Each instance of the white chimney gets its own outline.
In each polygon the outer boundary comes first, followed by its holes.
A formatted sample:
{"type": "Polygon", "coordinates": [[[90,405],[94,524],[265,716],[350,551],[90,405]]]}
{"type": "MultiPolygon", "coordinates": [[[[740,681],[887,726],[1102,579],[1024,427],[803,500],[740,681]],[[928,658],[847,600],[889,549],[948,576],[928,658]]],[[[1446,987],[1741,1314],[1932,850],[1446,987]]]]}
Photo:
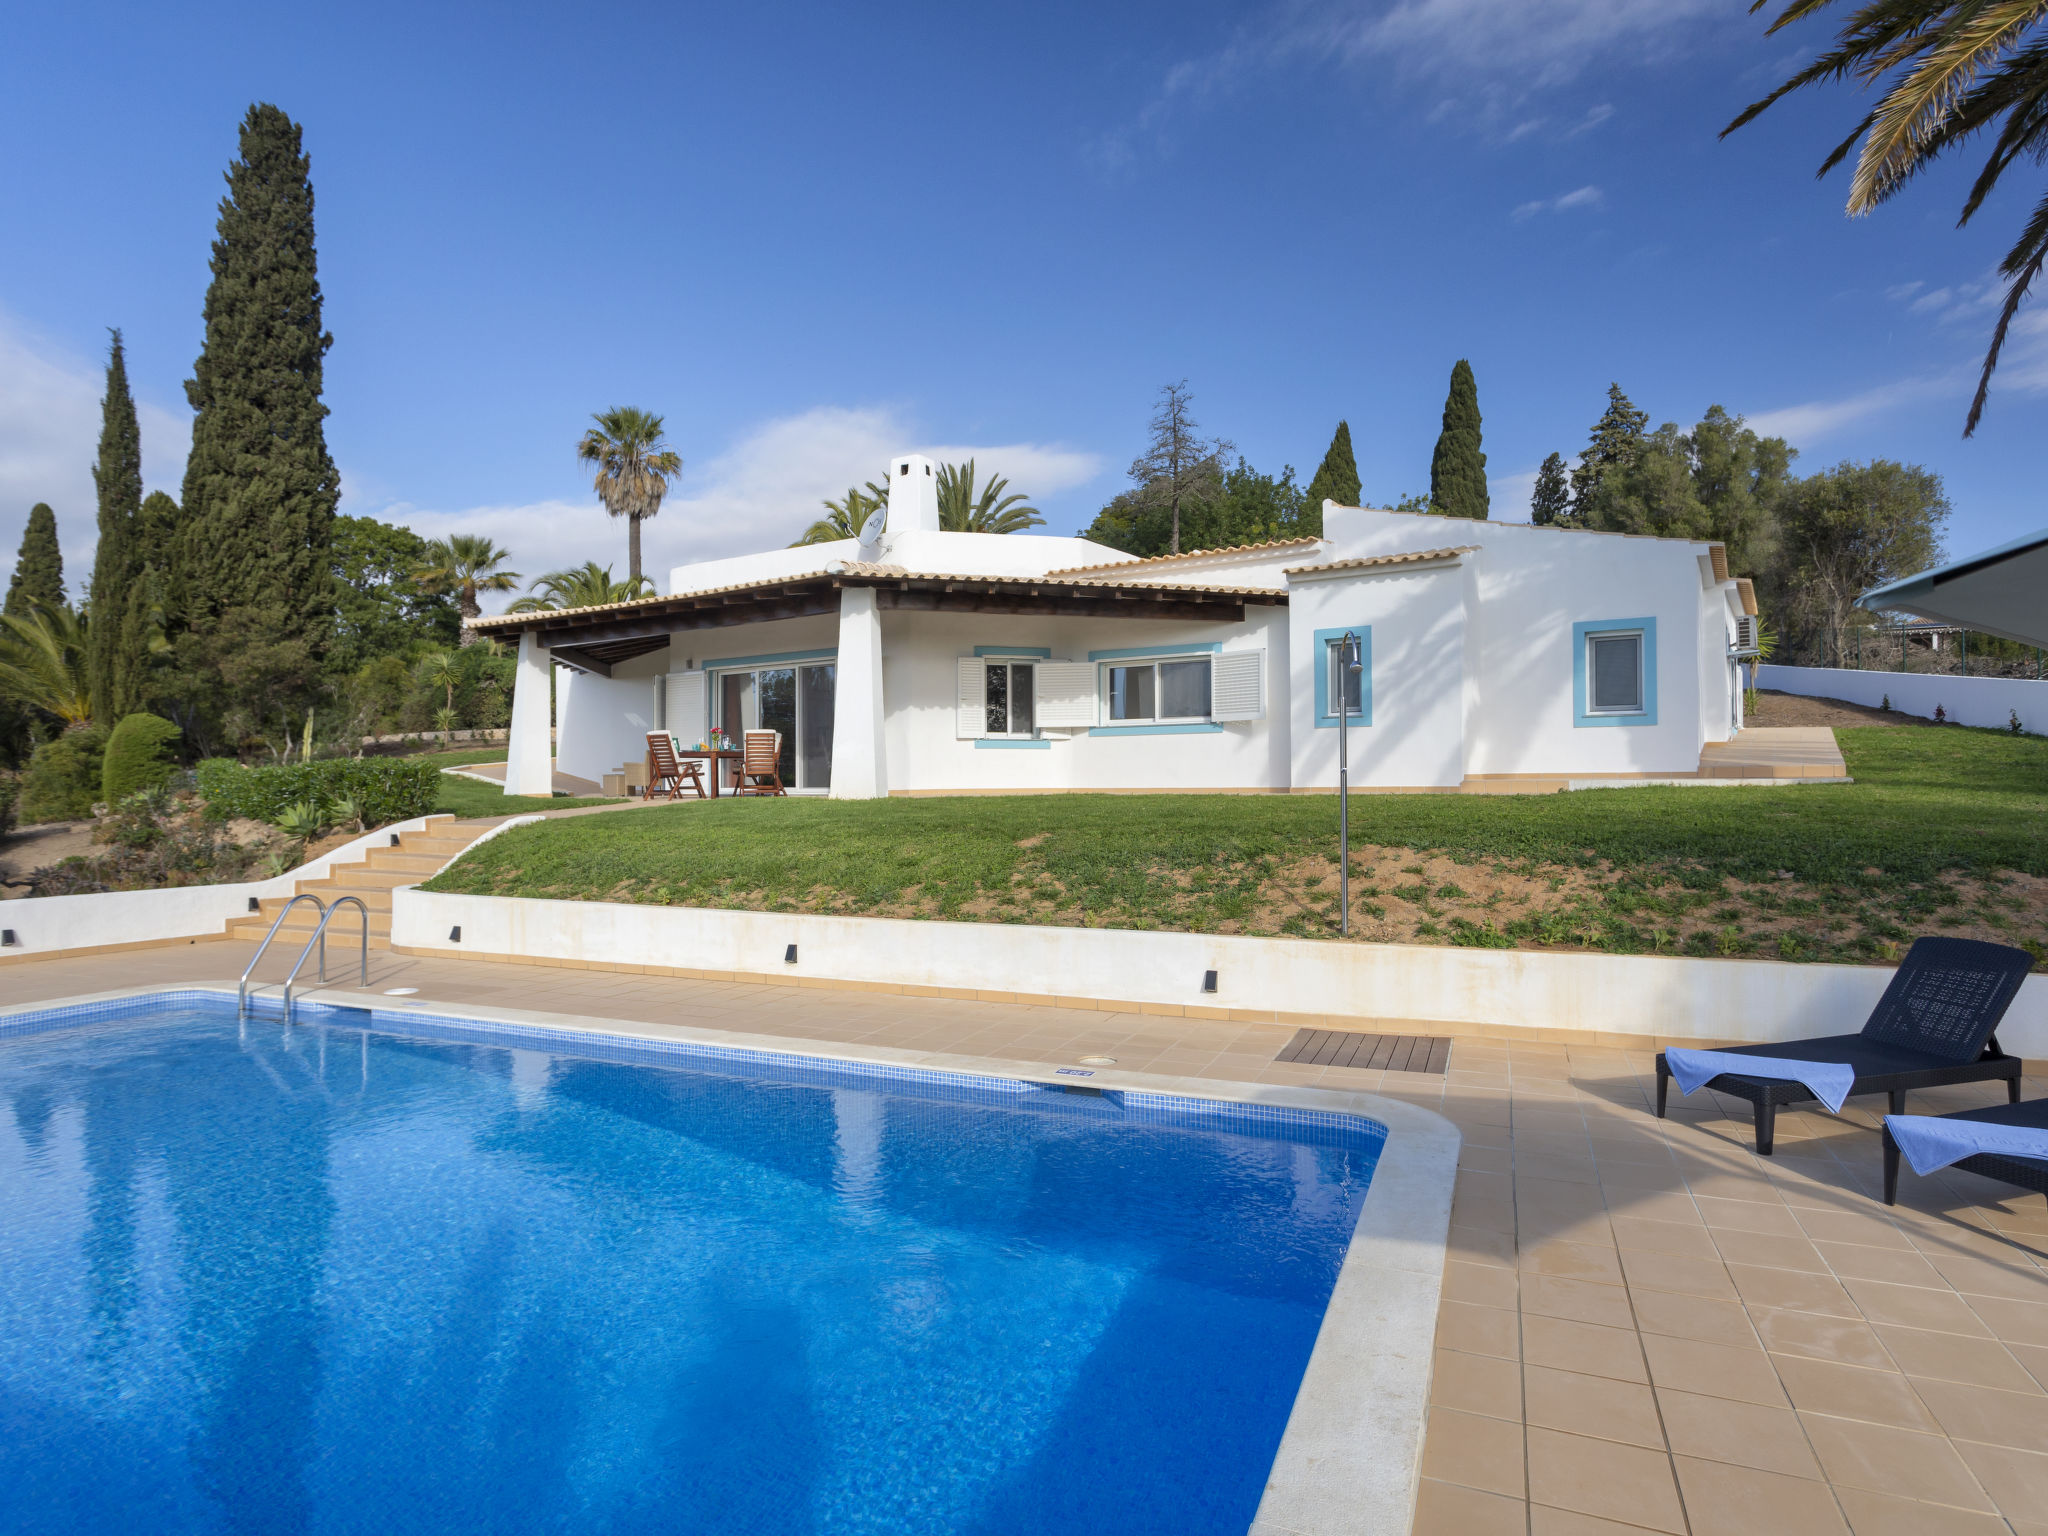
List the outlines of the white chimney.
{"type": "Polygon", "coordinates": [[[932,461],[918,454],[899,454],[889,462],[889,493],[887,527],[891,536],[913,530],[936,532],[940,530],[936,472],[932,461]]]}

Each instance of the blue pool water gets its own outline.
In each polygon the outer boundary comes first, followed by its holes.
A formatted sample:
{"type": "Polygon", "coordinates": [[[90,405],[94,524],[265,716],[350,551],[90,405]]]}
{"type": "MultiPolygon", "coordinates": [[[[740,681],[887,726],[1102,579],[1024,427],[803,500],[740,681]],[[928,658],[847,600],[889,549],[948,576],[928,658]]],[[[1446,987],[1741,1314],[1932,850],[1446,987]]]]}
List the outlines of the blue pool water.
{"type": "Polygon", "coordinates": [[[342,1009],[237,1020],[231,1003],[164,999],[0,1035],[0,1533],[803,1533],[1242,1532],[1252,1517],[1379,1151],[1379,1128],[1331,1117],[1079,1096],[1023,1085],[551,1038],[342,1009]]]}

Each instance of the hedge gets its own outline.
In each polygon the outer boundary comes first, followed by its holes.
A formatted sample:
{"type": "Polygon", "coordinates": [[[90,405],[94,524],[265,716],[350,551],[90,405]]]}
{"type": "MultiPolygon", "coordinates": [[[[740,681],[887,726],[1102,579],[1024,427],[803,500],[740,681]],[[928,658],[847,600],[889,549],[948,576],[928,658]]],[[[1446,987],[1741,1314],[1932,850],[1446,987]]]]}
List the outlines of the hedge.
{"type": "Polygon", "coordinates": [[[354,802],[368,828],[425,815],[433,809],[440,792],[440,769],[430,762],[389,758],[335,759],[296,764],[247,768],[231,759],[203,759],[196,768],[197,788],[211,819],[245,818],[270,823],[289,806],[310,801],[331,808],[346,800],[354,802]]]}
{"type": "Polygon", "coordinates": [[[81,729],[68,730],[37,747],[22,778],[18,814],[24,825],[86,819],[100,796],[102,784],[102,757],[108,734],[105,727],[93,726],[81,729]]]}
{"type": "Polygon", "coordinates": [[[181,735],[178,727],[171,722],[149,713],[136,713],[124,717],[114,726],[102,759],[101,801],[112,807],[130,794],[163,784],[175,770],[167,749],[181,735]]]}

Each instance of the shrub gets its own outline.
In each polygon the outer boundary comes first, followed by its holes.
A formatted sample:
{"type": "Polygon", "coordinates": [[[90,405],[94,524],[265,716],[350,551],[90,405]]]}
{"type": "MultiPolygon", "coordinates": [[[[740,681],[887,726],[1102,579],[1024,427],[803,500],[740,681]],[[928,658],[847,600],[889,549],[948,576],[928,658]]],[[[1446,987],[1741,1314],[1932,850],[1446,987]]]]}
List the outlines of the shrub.
{"type": "Polygon", "coordinates": [[[27,823],[83,819],[89,816],[101,793],[102,761],[107,738],[105,728],[95,726],[67,732],[37,747],[23,778],[19,808],[20,818],[27,823]]]}
{"type": "Polygon", "coordinates": [[[251,768],[227,759],[206,759],[197,766],[197,785],[211,819],[245,818],[274,824],[288,808],[307,803],[330,808],[349,801],[358,810],[363,826],[374,827],[426,814],[434,807],[440,793],[440,771],[433,763],[392,758],[341,759],[251,768]]]}
{"type": "Polygon", "coordinates": [[[16,806],[19,793],[19,781],[16,775],[0,772],[0,836],[12,830],[15,823],[16,806]]]}
{"type": "Polygon", "coordinates": [[[168,780],[175,768],[167,749],[181,735],[177,726],[153,714],[139,713],[123,717],[112,729],[103,757],[100,799],[112,807],[135,792],[159,786],[168,780]]]}
{"type": "Polygon", "coordinates": [[[2023,723],[2015,710],[2009,710],[2008,730],[2011,735],[2018,736],[2024,733],[2023,723]]]}

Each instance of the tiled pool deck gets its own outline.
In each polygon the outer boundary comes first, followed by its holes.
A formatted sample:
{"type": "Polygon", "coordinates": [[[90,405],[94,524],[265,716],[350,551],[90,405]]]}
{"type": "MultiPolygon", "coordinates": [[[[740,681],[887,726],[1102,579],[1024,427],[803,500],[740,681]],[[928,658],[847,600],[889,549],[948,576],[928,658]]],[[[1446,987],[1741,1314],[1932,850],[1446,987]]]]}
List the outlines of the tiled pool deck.
{"type": "MultiPolygon", "coordinates": [[[[1888,1212],[1878,1200],[1879,1154],[1869,1112],[1781,1114],[1775,1159],[1749,1153],[1747,1106],[1684,1102],[1665,1123],[1654,1120],[1649,1051],[1459,1037],[1446,1077],[1276,1065],[1290,1027],[375,954],[371,987],[418,986],[420,1002],[576,1013],[800,1038],[1071,1064],[1080,1054],[1112,1054],[1121,1069],[1378,1092],[1442,1112],[1464,1131],[1416,1531],[1428,1535],[1616,1536],[1627,1531],[1874,1536],[2048,1535],[2048,1203],[1966,1175],[1905,1182],[1905,1204],[1888,1212]]],[[[247,963],[248,945],[211,943],[0,968],[0,1005],[234,975],[247,963]]],[[[1916,1095],[1923,1112],[1992,1101],[1997,1090],[1916,1095]]]]}

